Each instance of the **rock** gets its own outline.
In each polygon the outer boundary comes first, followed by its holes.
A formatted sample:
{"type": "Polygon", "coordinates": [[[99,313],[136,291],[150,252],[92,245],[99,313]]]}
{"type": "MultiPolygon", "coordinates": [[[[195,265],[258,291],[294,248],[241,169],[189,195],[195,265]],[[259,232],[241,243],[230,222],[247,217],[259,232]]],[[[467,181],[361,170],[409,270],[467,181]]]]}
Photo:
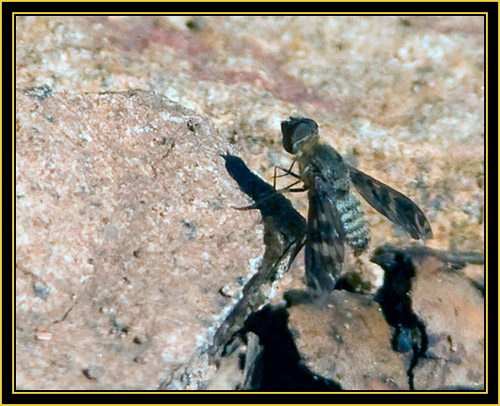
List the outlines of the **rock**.
{"type": "Polygon", "coordinates": [[[344,291],[333,291],[321,310],[313,304],[301,304],[290,307],[289,327],[295,334],[295,341],[303,363],[316,374],[335,381],[345,390],[381,390],[402,389],[423,390],[484,389],[484,297],[475,284],[450,264],[461,267],[467,266],[467,260],[479,261],[479,255],[443,252],[422,247],[415,247],[404,250],[388,245],[376,249],[372,260],[383,267],[385,271],[384,284],[375,297],[365,296],[344,291]]]}
{"type": "MultiPolygon", "coordinates": [[[[350,163],[411,197],[430,219],[435,237],[428,244],[435,249],[481,250],[484,242],[484,22],[483,16],[350,17],[290,16],[17,16],[16,21],[16,350],[16,381],[20,389],[196,389],[205,386],[216,369],[200,352],[218,342],[222,343],[242,325],[249,309],[256,310],[267,300],[279,305],[287,288],[302,288],[303,260],[300,254],[281,282],[268,285],[269,277],[282,276],[289,268],[283,261],[273,269],[272,260],[287,240],[276,218],[256,211],[234,211],[231,206],[245,206],[251,203],[225,168],[221,153],[240,157],[249,170],[270,182],[275,165],[289,167],[291,160],[282,147],[279,123],[292,115],[309,116],[319,123],[323,140],[336,148],[350,163]],[[95,364],[105,371],[98,379],[88,379],[81,371],[95,364]]],[[[344,269],[360,292],[374,292],[382,282],[382,271],[366,259],[347,254],[344,269]]],[[[389,242],[405,247],[410,238],[365,205],[373,247],[389,242]]],[[[307,197],[300,194],[290,197],[300,214],[307,216],[307,197]]],[[[469,267],[478,286],[484,286],[484,276],[469,267]]]]}
{"type": "Polygon", "coordinates": [[[16,181],[16,256],[17,384],[24,389],[158,388],[164,381],[163,388],[198,388],[204,385],[211,370],[206,356],[201,353],[212,344],[214,333],[238,299],[220,296],[219,290],[230,282],[243,289],[236,281],[243,276],[247,279],[254,273],[263,249],[258,213],[254,211],[239,212],[229,207],[246,202],[225,168],[220,153],[232,149],[208,120],[161,96],[141,91],[98,95],[61,92],[40,100],[20,90],[17,94],[16,181]],[[39,329],[51,334],[51,340],[41,344],[34,337],[39,329]],[[96,376],[88,365],[102,365],[107,373],[96,376]],[[73,360],[69,366],[57,367],[65,357],[73,360]],[[136,336],[147,337],[138,342],[136,336]]]}
{"type": "Polygon", "coordinates": [[[369,297],[344,291],[333,291],[323,309],[318,309],[313,303],[290,307],[289,327],[294,334],[297,347],[304,363],[312,372],[336,382],[345,390],[408,390],[408,383],[403,356],[391,349],[391,328],[386,322],[378,304],[369,297]]]}
{"type": "Polygon", "coordinates": [[[416,260],[417,276],[413,282],[411,294],[414,311],[425,325],[429,343],[426,358],[415,368],[415,388],[428,390],[452,388],[468,388],[472,390],[484,390],[485,384],[484,370],[485,366],[485,335],[484,314],[485,308],[484,297],[480,291],[473,285],[469,279],[451,269],[434,257],[429,257],[416,260]]]}
{"type": "Polygon", "coordinates": [[[372,260],[383,267],[386,275],[383,286],[377,294],[376,299],[380,303],[387,322],[393,327],[392,341],[394,350],[407,354],[406,362],[410,387],[417,390],[443,390],[457,388],[467,388],[471,390],[484,390],[484,293],[463,273],[458,270],[468,265],[467,261],[480,262],[480,255],[473,255],[466,253],[431,250],[425,247],[414,247],[402,250],[388,244],[376,249],[372,260]]]}

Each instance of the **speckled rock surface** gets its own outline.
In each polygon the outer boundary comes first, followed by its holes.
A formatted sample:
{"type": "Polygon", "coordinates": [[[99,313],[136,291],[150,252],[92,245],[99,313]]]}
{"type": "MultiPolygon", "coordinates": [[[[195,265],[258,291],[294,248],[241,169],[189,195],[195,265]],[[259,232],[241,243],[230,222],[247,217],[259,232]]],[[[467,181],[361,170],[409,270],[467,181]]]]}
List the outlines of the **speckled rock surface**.
{"type": "Polygon", "coordinates": [[[485,364],[484,313],[484,297],[471,283],[471,281],[451,269],[435,258],[430,257],[416,261],[417,275],[413,283],[411,295],[413,304],[413,310],[424,323],[429,339],[428,357],[421,362],[415,370],[415,387],[428,390],[450,388],[467,388],[480,390],[485,388],[484,368],[485,364]]]}
{"type": "Polygon", "coordinates": [[[378,250],[374,258],[392,276],[385,280],[383,288],[375,296],[355,294],[343,291],[333,291],[323,309],[307,304],[290,307],[289,327],[296,337],[296,344],[306,366],[314,373],[338,383],[345,390],[484,390],[484,296],[463,270],[454,269],[432,253],[415,250],[401,250],[392,247],[378,250]],[[393,300],[399,295],[404,295],[403,300],[393,300]],[[403,286],[407,286],[408,292],[399,290],[403,286]]]}
{"type": "Polygon", "coordinates": [[[21,92],[17,92],[16,267],[17,384],[20,389],[117,389],[196,388],[205,382],[210,371],[202,351],[208,347],[217,327],[235,299],[217,293],[227,285],[239,286],[238,278],[248,278],[258,268],[250,266],[262,255],[262,231],[257,213],[251,211],[240,213],[227,207],[244,201],[226,171],[219,153],[229,146],[210,123],[189,110],[160,96],[141,91],[115,94],[87,94],[62,92],[40,101],[21,92]]]}
{"type": "MultiPolygon", "coordinates": [[[[482,17],[349,17],[173,16],[113,17],[16,16],[16,213],[17,383],[19,388],[44,389],[196,388],[208,379],[206,359],[197,355],[233,299],[217,294],[219,288],[230,285],[225,291],[240,290],[236,278],[254,273],[264,250],[258,212],[235,212],[229,207],[249,204],[227,173],[218,154],[229,151],[241,157],[251,169],[270,182],[274,165],[288,166],[292,160],[282,149],[279,122],[291,115],[306,115],[319,123],[323,139],[339,151],[353,165],[408,195],[424,210],[432,225],[435,238],[426,243],[433,248],[484,251],[484,30],[482,17]]],[[[404,246],[412,240],[365,204],[373,247],[388,242],[404,246]]],[[[365,257],[358,260],[347,254],[345,271],[360,273],[373,292],[381,283],[382,271],[365,257]]],[[[302,288],[303,261],[299,256],[280,289],[302,288]]],[[[290,197],[301,214],[307,215],[307,197],[301,194],[290,197]]]]}
{"type": "MultiPolygon", "coordinates": [[[[291,160],[282,150],[279,122],[290,115],[307,115],[318,121],[323,138],[362,169],[414,198],[431,220],[435,237],[429,244],[437,248],[482,249],[483,236],[484,140],[483,21],[481,17],[201,17],[178,16],[174,17],[17,17],[17,88],[47,85],[54,91],[69,89],[87,92],[120,91],[139,88],[153,91],[211,118],[222,136],[234,144],[250,167],[271,180],[274,164],[286,166],[291,160]]],[[[387,242],[408,241],[407,236],[367,207],[374,246],[387,242]]],[[[307,209],[301,195],[299,209],[307,209]]]]}
{"type": "Polygon", "coordinates": [[[303,358],[304,364],[317,374],[332,380],[341,385],[343,390],[408,390],[408,381],[403,356],[391,349],[391,328],[386,322],[378,304],[369,297],[342,291],[334,291],[330,296],[325,308],[321,310],[313,305],[303,305],[295,306],[290,309],[289,325],[296,338],[297,347],[303,358]]]}

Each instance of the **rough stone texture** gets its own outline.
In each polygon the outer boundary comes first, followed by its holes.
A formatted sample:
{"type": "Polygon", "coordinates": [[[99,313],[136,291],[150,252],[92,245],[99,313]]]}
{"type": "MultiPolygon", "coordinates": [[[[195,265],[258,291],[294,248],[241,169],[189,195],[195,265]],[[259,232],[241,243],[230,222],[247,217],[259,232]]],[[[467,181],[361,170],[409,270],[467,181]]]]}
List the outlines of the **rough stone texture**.
{"type": "MultiPolygon", "coordinates": [[[[291,161],[282,149],[279,122],[290,115],[304,114],[318,121],[324,139],[362,169],[414,198],[431,220],[435,237],[429,244],[436,248],[483,249],[484,139],[483,17],[200,17],[178,16],[174,17],[17,17],[17,87],[22,88],[46,84],[54,90],[75,89],[88,92],[119,91],[141,88],[163,95],[213,120],[221,135],[234,144],[250,167],[271,180],[274,164],[285,166],[291,161]]],[[[408,237],[367,206],[374,246],[387,242],[409,242],[408,237]]],[[[305,196],[297,196],[299,209],[306,210],[305,196]]]]}
{"type": "Polygon", "coordinates": [[[234,298],[223,297],[218,291],[228,285],[238,286],[238,277],[248,278],[256,269],[250,265],[262,255],[262,232],[256,212],[237,212],[228,208],[231,204],[244,202],[224,168],[223,160],[218,154],[229,146],[210,123],[193,112],[160,96],[141,91],[115,94],[89,94],[61,92],[40,102],[21,90],[17,93],[16,184],[16,269],[17,383],[19,389],[133,389],[175,388],[181,382],[185,388],[196,388],[205,382],[210,369],[200,351],[208,347],[217,326],[234,302],[234,298]],[[184,373],[183,382],[173,378],[184,373]]]}
{"type": "Polygon", "coordinates": [[[431,255],[408,254],[415,269],[415,277],[411,278],[411,311],[422,321],[428,345],[413,367],[412,360],[411,341],[408,349],[403,352],[395,350],[393,336],[395,331],[384,317],[382,310],[373,298],[336,290],[330,296],[325,308],[321,310],[311,305],[294,306],[290,310],[289,328],[296,334],[296,344],[305,364],[314,373],[338,383],[345,390],[374,390],[409,389],[410,379],[415,390],[484,390],[484,298],[479,289],[472,284],[471,280],[431,255]]]}
{"type": "Polygon", "coordinates": [[[415,371],[415,388],[428,390],[450,388],[457,388],[484,389],[484,353],[485,349],[484,332],[484,297],[469,281],[460,274],[448,268],[434,257],[428,257],[423,259],[414,261],[417,266],[417,276],[413,282],[411,295],[414,313],[424,322],[429,340],[428,357],[418,364],[415,371]]]}
{"type": "MultiPolygon", "coordinates": [[[[270,181],[274,165],[288,166],[291,162],[281,145],[279,122],[291,115],[306,115],[318,121],[323,138],[360,169],[408,195],[418,203],[431,222],[435,238],[427,243],[433,248],[483,251],[484,239],[484,29],[482,17],[349,17],[173,16],[113,17],[16,16],[16,149],[16,347],[17,388],[83,389],[112,388],[195,388],[210,376],[199,350],[210,341],[211,332],[234,300],[217,294],[218,288],[238,292],[237,277],[251,275],[263,253],[259,213],[232,211],[229,207],[248,204],[228,175],[218,154],[229,150],[240,155],[251,169],[270,181]],[[108,94],[138,89],[146,92],[108,94]]],[[[403,246],[411,242],[408,236],[365,205],[374,247],[386,242],[403,246]]],[[[382,271],[365,257],[355,260],[347,253],[345,271],[360,273],[374,291],[382,280],[382,271]]],[[[302,287],[303,262],[300,256],[280,289],[302,287]]],[[[304,216],[307,212],[307,198],[300,194],[291,198],[304,216]]]]}
{"type": "Polygon", "coordinates": [[[378,304],[369,297],[342,291],[334,291],[330,296],[323,311],[312,305],[299,305],[291,308],[289,323],[291,331],[295,334],[297,347],[303,358],[304,364],[317,374],[332,380],[341,385],[343,390],[408,390],[408,382],[403,356],[391,349],[391,328],[386,322],[378,304]]]}

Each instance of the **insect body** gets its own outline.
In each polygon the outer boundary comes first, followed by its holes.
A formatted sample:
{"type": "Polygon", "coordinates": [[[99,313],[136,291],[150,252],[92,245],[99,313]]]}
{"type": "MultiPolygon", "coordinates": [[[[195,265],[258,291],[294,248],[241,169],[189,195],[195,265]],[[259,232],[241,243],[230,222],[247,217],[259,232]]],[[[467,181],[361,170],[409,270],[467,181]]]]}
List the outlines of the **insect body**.
{"type": "Polygon", "coordinates": [[[356,256],[367,249],[369,242],[368,226],[361,209],[359,200],[352,191],[351,184],[355,186],[360,195],[378,211],[395,223],[403,227],[415,239],[427,239],[432,237],[431,227],[421,210],[408,198],[395,190],[358,170],[347,165],[335,149],[319,141],[318,125],[313,120],[306,118],[292,118],[281,123],[284,150],[295,155],[295,160],[299,165],[299,177],[308,191],[309,207],[306,241],[306,284],[315,292],[329,292],[334,289],[337,275],[340,273],[344,259],[344,246],[346,242],[353,249],[356,256]]]}

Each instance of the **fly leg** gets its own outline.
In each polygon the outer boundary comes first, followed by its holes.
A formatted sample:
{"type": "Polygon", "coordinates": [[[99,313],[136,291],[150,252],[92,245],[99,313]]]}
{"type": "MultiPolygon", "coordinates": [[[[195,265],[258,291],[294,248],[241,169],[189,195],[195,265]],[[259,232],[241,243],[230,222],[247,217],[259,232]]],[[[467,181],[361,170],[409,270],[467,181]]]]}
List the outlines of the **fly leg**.
{"type": "Polygon", "coordinates": [[[273,187],[276,188],[276,178],[285,176],[290,175],[298,179],[300,179],[300,177],[299,175],[292,172],[293,167],[295,164],[296,160],[294,160],[291,165],[289,169],[284,168],[279,166],[275,166],[274,169],[273,183],[273,187]],[[277,169],[279,169],[283,171],[284,173],[280,175],[276,175],[277,169]]]}
{"type": "Polygon", "coordinates": [[[248,206],[238,207],[233,206],[231,207],[237,210],[250,210],[257,209],[259,205],[279,193],[296,192],[303,192],[307,190],[307,187],[297,188],[292,187],[302,182],[300,176],[292,171],[294,165],[296,161],[293,161],[291,167],[288,169],[277,166],[274,167],[273,186],[274,191],[264,196],[256,202],[248,206]],[[277,190],[276,187],[276,178],[286,176],[290,175],[294,177],[298,180],[287,186],[281,189],[277,190]],[[275,174],[277,169],[281,169],[284,173],[280,175],[275,174]]]}

